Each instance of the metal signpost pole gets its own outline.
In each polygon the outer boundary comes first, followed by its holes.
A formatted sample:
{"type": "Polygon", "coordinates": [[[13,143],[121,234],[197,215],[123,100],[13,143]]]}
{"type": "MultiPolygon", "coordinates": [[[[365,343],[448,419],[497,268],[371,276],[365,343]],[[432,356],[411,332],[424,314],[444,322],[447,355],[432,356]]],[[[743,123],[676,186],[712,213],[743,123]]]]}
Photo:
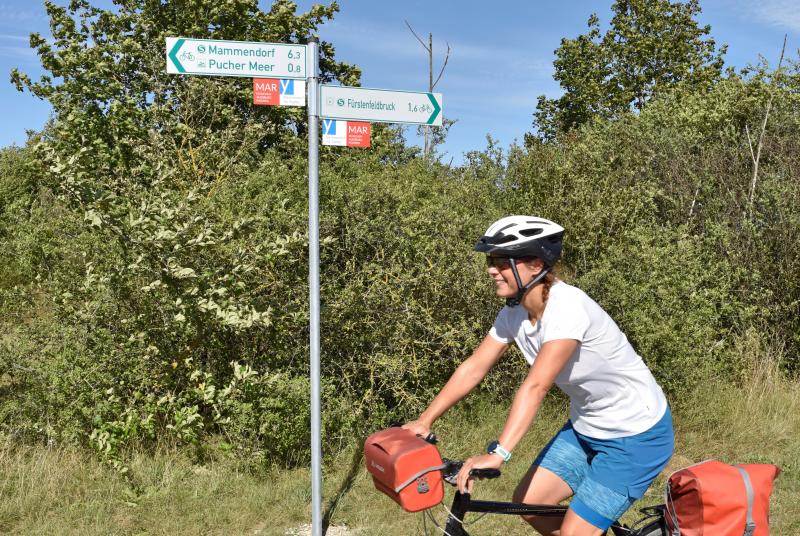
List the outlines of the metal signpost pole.
{"type": "Polygon", "coordinates": [[[308,122],[309,168],[308,172],[309,188],[309,276],[310,298],[310,357],[311,391],[311,444],[312,466],[312,536],[322,536],[322,514],[321,433],[320,382],[320,294],[319,271],[319,171],[318,166],[319,130],[319,39],[313,36],[308,43],[308,53],[311,65],[308,80],[308,122]]]}
{"type": "Polygon", "coordinates": [[[322,504],[320,366],[319,190],[319,169],[318,164],[320,116],[332,120],[400,123],[441,126],[443,122],[442,113],[442,95],[438,93],[403,91],[324,85],[319,85],[319,39],[312,36],[307,45],[214,40],[176,37],[166,37],[167,73],[183,75],[228,76],[262,78],[266,77],[307,81],[309,164],[309,270],[311,422],[312,500],[312,536],[322,536],[322,504]]]}

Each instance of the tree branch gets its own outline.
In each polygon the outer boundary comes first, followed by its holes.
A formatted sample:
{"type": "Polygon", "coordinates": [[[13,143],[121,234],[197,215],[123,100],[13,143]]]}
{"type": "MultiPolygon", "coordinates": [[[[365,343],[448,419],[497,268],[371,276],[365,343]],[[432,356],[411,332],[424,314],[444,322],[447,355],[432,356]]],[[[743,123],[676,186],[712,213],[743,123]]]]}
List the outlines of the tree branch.
{"type": "Polygon", "coordinates": [[[696,188],[692,202],[690,208],[688,219],[691,220],[696,203],[700,188],[700,183],[696,188]]]}
{"type": "Polygon", "coordinates": [[[442,76],[448,62],[451,49],[449,43],[447,43],[447,50],[445,59],[442,67],[439,74],[438,75],[435,82],[434,82],[431,87],[431,91],[437,85],[442,76]]]}
{"type": "Polygon", "coordinates": [[[770,113],[775,92],[775,86],[780,75],[784,56],[787,39],[787,34],[785,34],[782,50],[777,69],[771,82],[772,86],[760,134],[755,158],[748,207],[750,219],[752,219],[752,213],[755,190],[757,182],[757,177],[761,152],[763,145],[763,140],[769,115],[770,113]]]}
{"type": "Polygon", "coordinates": [[[407,26],[416,39],[420,42],[425,49],[425,50],[430,52],[429,48],[416,33],[410,25],[408,21],[404,19],[404,21],[407,26]]]}

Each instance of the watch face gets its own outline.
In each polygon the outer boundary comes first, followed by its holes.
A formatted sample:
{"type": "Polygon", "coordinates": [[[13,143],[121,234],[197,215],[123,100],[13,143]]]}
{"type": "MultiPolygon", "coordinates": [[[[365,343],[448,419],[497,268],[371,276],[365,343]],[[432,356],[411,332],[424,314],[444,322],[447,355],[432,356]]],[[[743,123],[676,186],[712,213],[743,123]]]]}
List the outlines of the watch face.
{"type": "Polygon", "coordinates": [[[487,447],[487,453],[491,454],[495,451],[499,443],[496,439],[495,441],[490,442],[488,446],[487,447]]]}

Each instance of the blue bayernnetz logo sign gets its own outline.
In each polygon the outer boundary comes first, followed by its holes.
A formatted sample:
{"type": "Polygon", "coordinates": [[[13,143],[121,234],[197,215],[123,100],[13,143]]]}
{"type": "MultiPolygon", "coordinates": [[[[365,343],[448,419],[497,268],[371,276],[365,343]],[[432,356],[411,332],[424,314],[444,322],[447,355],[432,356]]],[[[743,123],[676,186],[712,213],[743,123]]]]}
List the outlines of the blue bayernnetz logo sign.
{"type": "Polygon", "coordinates": [[[328,119],[323,119],[323,135],[336,135],[336,120],[328,119]]]}

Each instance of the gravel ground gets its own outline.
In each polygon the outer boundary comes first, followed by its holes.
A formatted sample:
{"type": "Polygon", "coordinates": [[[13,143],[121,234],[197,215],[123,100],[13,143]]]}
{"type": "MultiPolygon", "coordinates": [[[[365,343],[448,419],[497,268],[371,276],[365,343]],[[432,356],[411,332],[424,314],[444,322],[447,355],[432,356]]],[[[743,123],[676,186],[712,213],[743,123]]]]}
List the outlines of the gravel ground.
{"type": "MultiPolygon", "coordinates": [[[[311,536],[312,530],[311,524],[306,524],[291,529],[285,533],[285,536],[311,536]]],[[[328,536],[351,536],[355,534],[345,526],[330,526],[325,534],[328,536]]]]}

